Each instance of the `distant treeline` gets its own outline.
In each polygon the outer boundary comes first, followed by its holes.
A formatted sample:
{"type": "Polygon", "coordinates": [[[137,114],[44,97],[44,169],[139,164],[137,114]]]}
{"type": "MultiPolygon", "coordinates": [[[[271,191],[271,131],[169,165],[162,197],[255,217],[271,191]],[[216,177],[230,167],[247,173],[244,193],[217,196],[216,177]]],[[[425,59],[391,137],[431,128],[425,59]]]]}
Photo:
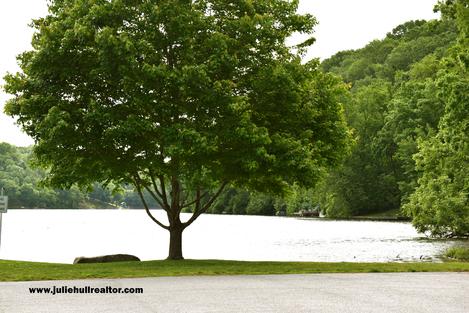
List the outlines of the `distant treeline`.
{"type": "MultiPolygon", "coordinates": [[[[143,208],[142,204],[137,192],[130,186],[117,186],[111,185],[106,187],[96,184],[89,190],[83,190],[73,187],[69,190],[59,190],[46,187],[41,185],[41,181],[46,177],[47,171],[33,167],[32,152],[32,147],[18,147],[5,143],[0,143],[0,189],[2,186],[9,197],[9,207],[14,208],[38,208],[61,209],[126,207],[127,208],[143,208]]],[[[295,189],[284,199],[263,194],[252,193],[234,188],[228,188],[217,201],[211,209],[210,213],[229,214],[272,215],[291,213],[300,210],[311,210],[317,206],[311,191],[295,189]]],[[[150,195],[145,198],[151,207],[158,207],[150,195]]]]}
{"type": "MultiPolygon", "coordinates": [[[[60,190],[42,186],[41,182],[47,174],[47,171],[32,166],[32,147],[18,147],[5,143],[0,143],[0,188],[3,187],[7,196],[9,196],[9,208],[38,208],[61,209],[92,208],[111,208],[119,206],[123,206],[133,208],[139,208],[142,206],[139,197],[131,188],[121,187],[119,192],[113,192],[114,186],[109,186],[109,188],[104,188],[96,183],[90,190],[83,191],[73,186],[70,190],[60,190]]],[[[154,207],[156,204],[149,199],[150,205],[154,207]]]]}

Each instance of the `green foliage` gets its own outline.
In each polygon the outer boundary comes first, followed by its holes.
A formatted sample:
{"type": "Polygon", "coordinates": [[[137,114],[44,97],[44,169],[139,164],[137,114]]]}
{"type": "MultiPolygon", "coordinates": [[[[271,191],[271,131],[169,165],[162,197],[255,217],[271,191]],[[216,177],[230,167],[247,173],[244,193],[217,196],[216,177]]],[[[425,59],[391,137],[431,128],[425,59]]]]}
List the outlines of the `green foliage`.
{"type": "Polygon", "coordinates": [[[223,1],[163,2],[96,1],[52,1],[49,16],[35,21],[34,49],[19,56],[22,73],[6,76],[6,91],[17,96],[6,105],[6,113],[19,118],[19,123],[38,143],[34,150],[40,162],[50,168],[49,183],[68,188],[74,183],[86,185],[96,181],[125,180],[148,168],[162,175],[176,176],[189,183],[209,178],[213,181],[227,180],[240,185],[277,192],[290,182],[297,181],[303,185],[310,185],[317,180],[325,166],[337,163],[346,145],[346,129],[341,120],[341,109],[336,99],[342,88],[336,78],[316,70],[316,61],[302,66],[299,58],[286,48],[284,41],[294,31],[310,33],[316,21],[311,16],[295,14],[297,2],[275,1],[240,2],[232,5],[223,1]]]}
{"type": "Polygon", "coordinates": [[[22,73],[6,76],[6,91],[17,96],[6,105],[6,113],[17,117],[24,130],[38,142],[34,150],[39,161],[50,168],[49,184],[68,188],[74,183],[86,186],[96,181],[121,180],[130,182],[135,173],[151,170],[161,175],[175,176],[189,184],[201,184],[201,180],[219,182],[223,180],[265,191],[278,192],[288,183],[296,181],[303,185],[310,185],[317,181],[324,167],[337,163],[346,145],[346,129],[341,120],[341,109],[336,99],[342,88],[338,80],[317,70],[316,61],[302,66],[300,59],[286,48],[284,41],[294,31],[310,33],[316,21],[311,16],[295,14],[297,2],[275,1],[240,2],[235,4],[217,1],[176,2],[172,1],[146,2],[77,0],[52,2],[49,16],[35,21],[34,49],[19,56],[22,73]]]}
{"type": "Polygon", "coordinates": [[[400,190],[400,204],[406,203],[408,197],[414,190],[417,184],[418,174],[413,156],[418,150],[418,140],[430,137],[435,133],[440,119],[443,113],[444,105],[437,95],[438,88],[435,79],[441,63],[432,53],[419,62],[412,65],[410,71],[398,82],[396,91],[389,105],[384,124],[378,135],[378,139],[375,143],[381,154],[389,154],[396,169],[394,174],[400,190]]]}
{"type": "Polygon", "coordinates": [[[251,197],[247,206],[246,209],[246,213],[250,215],[275,215],[275,211],[274,200],[271,196],[263,194],[256,194],[252,196],[251,197]]]}
{"type": "Polygon", "coordinates": [[[277,212],[281,210],[281,209],[285,209],[287,214],[290,215],[296,212],[302,211],[306,211],[321,210],[319,203],[320,196],[317,193],[318,188],[310,189],[301,188],[296,185],[287,196],[282,200],[277,200],[277,212]]]}
{"type": "Polygon", "coordinates": [[[439,0],[437,4],[436,4],[434,8],[434,12],[440,12],[442,16],[442,18],[447,19],[455,19],[456,11],[455,4],[457,0],[439,0]]]}
{"type": "MultiPolygon", "coordinates": [[[[2,186],[9,197],[9,208],[27,208],[66,209],[89,208],[99,207],[100,208],[110,208],[120,206],[131,208],[143,208],[140,198],[133,188],[125,185],[119,186],[110,184],[105,187],[96,183],[92,186],[91,190],[81,190],[74,186],[69,190],[54,189],[43,185],[42,182],[47,175],[47,172],[34,166],[32,151],[31,147],[24,148],[15,146],[5,143],[0,143],[0,189],[2,186]]],[[[158,207],[158,204],[150,198],[148,202],[151,207],[158,207]]]]}
{"type": "Polygon", "coordinates": [[[443,67],[437,78],[439,91],[438,97],[444,104],[444,113],[440,120],[437,135],[419,141],[419,151],[415,156],[417,168],[421,173],[418,186],[405,207],[407,211],[414,219],[414,224],[419,231],[428,233],[433,236],[446,237],[469,237],[469,178],[467,174],[469,166],[469,101],[469,32],[467,32],[469,25],[469,1],[463,0],[454,2],[455,14],[460,32],[458,43],[451,49],[449,55],[442,61],[443,67]]]}
{"type": "Polygon", "coordinates": [[[469,36],[469,2],[465,0],[439,2],[437,9],[442,11],[444,18],[440,21],[418,21],[406,23],[395,28],[384,40],[373,42],[363,49],[340,54],[325,62],[323,67],[340,74],[353,84],[352,98],[346,106],[347,120],[355,131],[356,143],[351,155],[339,170],[331,172],[323,187],[326,204],[326,211],[329,216],[344,216],[402,208],[411,217],[417,230],[432,236],[447,237],[469,237],[469,180],[467,173],[469,166],[468,151],[469,99],[469,36]],[[371,57],[373,51],[381,51],[381,57],[371,57]],[[380,64],[373,64],[373,60],[381,60],[380,64]]]}
{"type": "Polygon", "coordinates": [[[309,189],[301,188],[297,186],[293,186],[288,193],[281,197],[263,193],[253,192],[249,192],[241,189],[233,188],[229,188],[224,192],[220,196],[209,211],[211,213],[221,214],[262,215],[270,216],[287,214],[290,215],[301,210],[312,210],[317,208],[319,202],[318,197],[315,193],[314,189],[309,189]]]}
{"type": "Polygon", "coordinates": [[[455,41],[457,35],[455,24],[453,20],[446,20],[442,21],[411,21],[403,24],[397,27],[382,40],[375,40],[371,42],[363,48],[355,51],[344,51],[338,53],[322,63],[323,71],[336,73],[343,77],[346,82],[353,82],[355,86],[362,80],[373,78],[378,78],[393,82],[398,71],[407,71],[412,65],[428,55],[434,53],[439,56],[455,41]]]}
{"type": "Polygon", "coordinates": [[[385,81],[377,80],[366,86],[358,87],[353,94],[353,101],[349,107],[347,115],[349,122],[357,134],[357,141],[351,156],[347,159],[343,169],[334,176],[340,190],[345,191],[336,197],[343,197],[342,202],[347,202],[352,214],[359,214],[389,210],[398,205],[398,193],[392,173],[393,162],[387,154],[378,155],[374,146],[379,130],[383,127],[388,104],[391,98],[391,84],[385,81]]]}
{"type": "MultiPolygon", "coordinates": [[[[351,97],[343,97],[347,122],[353,130],[355,142],[352,152],[340,168],[329,172],[328,176],[312,193],[300,188],[277,202],[285,205],[289,214],[304,208],[313,209],[319,202],[323,211],[330,217],[344,217],[397,210],[408,201],[418,184],[421,172],[417,170],[413,155],[419,152],[418,142],[433,137],[437,131],[439,123],[444,111],[444,101],[437,95],[439,88],[437,82],[438,72],[443,69],[441,59],[448,54],[448,47],[455,42],[456,34],[455,21],[450,19],[443,21],[412,21],[397,27],[382,40],[375,40],[362,49],[355,51],[343,51],[323,62],[321,66],[323,70],[334,72],[343,76],[345,80],[352,83],[351,97]],[[299,191],[309,194],[302,200],[292,200],[291,194],[297,195],[299,191]]],[[[277,204],[277,212],[281,206],[277,204]]]]}
{"type": "Polygon", "coordinates": [[[321,202],[328,216],[343,217],[398,209],[409,201],[409,197],[417,187],[421,172],[416,169],[416,162],[413,155],[419,152],[418,142],[434,136],[444,111],[444,101],[437,95],[439,87],[437,83],[438,72],[442,69],[441,60],[449,53],[448,48],[456,42],[457,33],[454,20],[446,19],[441,21],[411,21],[397,27],[382,40],[375,40],[362,49],[342,52],[323,62],[322,68],[340,75],[352,85],[351,99],[345,101],[345,109],[347,121],[354,131],[355,143],[352,153],[339,169],[332,171],[319,189],[323,194],[321,202]]]}
{"type": "Polygon", "coordinates": [[[246,191],[233,188],[229,188],[223,193],[219,197],[209,211],[210,213],[221,214],[237,214],[242,215],[246,214],[246,207],[248,206],[250,199],[250,193],[246,191]]]}
{"type": "Polygon", "coordinates": [[[388,38],[397,39],[401,39],[406,38],[411,39],[415,39],[421,36],[422,35],[421,26],[425,25],[427,21],[421,20],[414,20],[416,21],[412,21],[406,22],[396,27],[389,33],[387,35],[388,38]]]}
{"type": "Polygon", "coordinates": [[[469,248],[461,247],[452,247],[446,251],[445,256],[452,259],[462,261],[469,261],[469,248]]]}
{"type": "MultiPolygon", "coordinates": [[[[32,167],[32,147],[22,148],[0,142],[0,187],[4,187],[7,194],[10,198],[9,204],[11,208],[56,208],[61,209],[72,208],[106,208],[119,206],[129,208],[144,208],[137,191],[127,185],[116,186],[111,183],[105,187],[97,183],[93,184],[91,190],[80,190],[75,187],[68,191],[50,188],[42,185],[41,183],[47,175],[46,171],[32,167]]],[[[279,211],[284,210],[289,214],[303,210],[312,210],[317,206],[316,197],[312,189],[308,190],[294,186],[284,198],[276,197],[271,195],[251,192],[231,187],[221,194],[209,211],[214,214],[259,215],[276,215],[279,211]]],[[[147,203],[151,207],[159,207],[158,203],[146,192],[147,203]]]]}
{"type": "Polygon", "coordinates": [[[40,186],[40,181],[47,175],[44,171],[37,169],[33,169],[28,165],[31,161],[31,148],[20,148],[4,143],[0,143],[0,187],[4,188],[7,196],[9,196],[9,208],[19,208],[23,207],[28,208],[78,208],[84,199],[84,195],[75,187],[68,191],[57,190],[50,188],[40,186]]]}

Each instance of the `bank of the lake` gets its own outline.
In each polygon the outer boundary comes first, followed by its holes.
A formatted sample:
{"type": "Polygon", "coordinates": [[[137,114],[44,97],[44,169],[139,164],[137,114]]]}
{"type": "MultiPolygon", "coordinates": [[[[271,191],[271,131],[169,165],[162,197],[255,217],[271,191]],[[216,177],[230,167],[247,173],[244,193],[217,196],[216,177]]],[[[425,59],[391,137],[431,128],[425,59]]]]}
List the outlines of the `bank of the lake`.
{"type": "Polygon", "coordinates": [[[98,264],[80,264],[76,265],[66,264],[13,261],[0,260],[0,281],[30,281],[53,280],[91,279],[110,278],[125,278],[177,276],[212,275],[256,275],[279,274],[345,273],[412,272],[469,272],[469,263],[450,262],[444,263],[329,263],[307,262],[251,262],[212,260],[154,261],[108,263],[98,264]]]}

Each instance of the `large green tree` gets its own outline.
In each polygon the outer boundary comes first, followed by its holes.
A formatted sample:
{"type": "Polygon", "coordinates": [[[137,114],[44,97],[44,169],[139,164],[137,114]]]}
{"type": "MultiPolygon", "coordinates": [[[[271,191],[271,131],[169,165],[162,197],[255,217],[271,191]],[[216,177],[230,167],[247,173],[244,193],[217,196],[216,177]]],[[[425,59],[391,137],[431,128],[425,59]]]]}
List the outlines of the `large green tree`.
{"type": "Polygon", "coordinates": [[[156,223],[170,232],[169,259],[182,259],[182,231],[205,212],[228,184],[265,192],[281,193],[288,185],[313,186],[326,167],[337,164],[347,147],[348,135],[338,98],[345,89],[338,79],[318,70],[318,61],[302,64],[301,55],[313,39],[294,47],[286,46],[286,39],[296,32],[311,34],[316,21],[313,16],[297,14],[298,1],[266,0],[252,1],[198,0],[56,0],[50,3],[48,16],[34,21],[33,50],[18,56],[22,72],[6,76],[6,91],[16,96],[6,104],[6,113],[18,118],[18,122],[35,141],[34,153],[41,164],[49,168],[48,182],[54,186],[69,187],[75,184],[86,186],[94,182],[126,182],[135,185],[148,214],[156,223]],[[143,191],[148,192],[167,213],[168,223],[159,220],[150,212],[143,191]],[[193,213],[189,220],[181,221],[180,212],[189,207],[193,213]]]}

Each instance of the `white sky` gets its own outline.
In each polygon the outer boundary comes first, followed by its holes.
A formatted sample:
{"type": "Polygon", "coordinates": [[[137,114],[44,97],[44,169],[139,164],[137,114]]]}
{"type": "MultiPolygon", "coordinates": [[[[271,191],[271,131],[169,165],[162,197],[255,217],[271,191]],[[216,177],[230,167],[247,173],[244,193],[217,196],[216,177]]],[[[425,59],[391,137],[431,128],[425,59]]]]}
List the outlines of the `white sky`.
{"type": "MultiPolygon", "coordinates": [[[[432,10],[437,0],[300,0],[300,11],[313,14],[319,21],[315,35],[317,42],[309,51],[307,58],[319,57],[324,59],[342,50],[357,49],[362,47],[372,40],[382,38],[397,25],[410,20],[421,19],[430,19],[439,17],[432,10]]],[[[33,18],[44,16],[47,12],[46,0],[0,0],[0,85],[3,84],[3,77],[7,71],[12,72],[19,71],[16,62],[16,55],[30,48],[32,30],[27,26],[33,18]]],[[[8,97],[0,88],[0,142],[7,142],[20,146],[30,145],[34,142],[27,136],[14,124],[14,120],[4,115],[3,110],[4,103],[8,97]]]]}

